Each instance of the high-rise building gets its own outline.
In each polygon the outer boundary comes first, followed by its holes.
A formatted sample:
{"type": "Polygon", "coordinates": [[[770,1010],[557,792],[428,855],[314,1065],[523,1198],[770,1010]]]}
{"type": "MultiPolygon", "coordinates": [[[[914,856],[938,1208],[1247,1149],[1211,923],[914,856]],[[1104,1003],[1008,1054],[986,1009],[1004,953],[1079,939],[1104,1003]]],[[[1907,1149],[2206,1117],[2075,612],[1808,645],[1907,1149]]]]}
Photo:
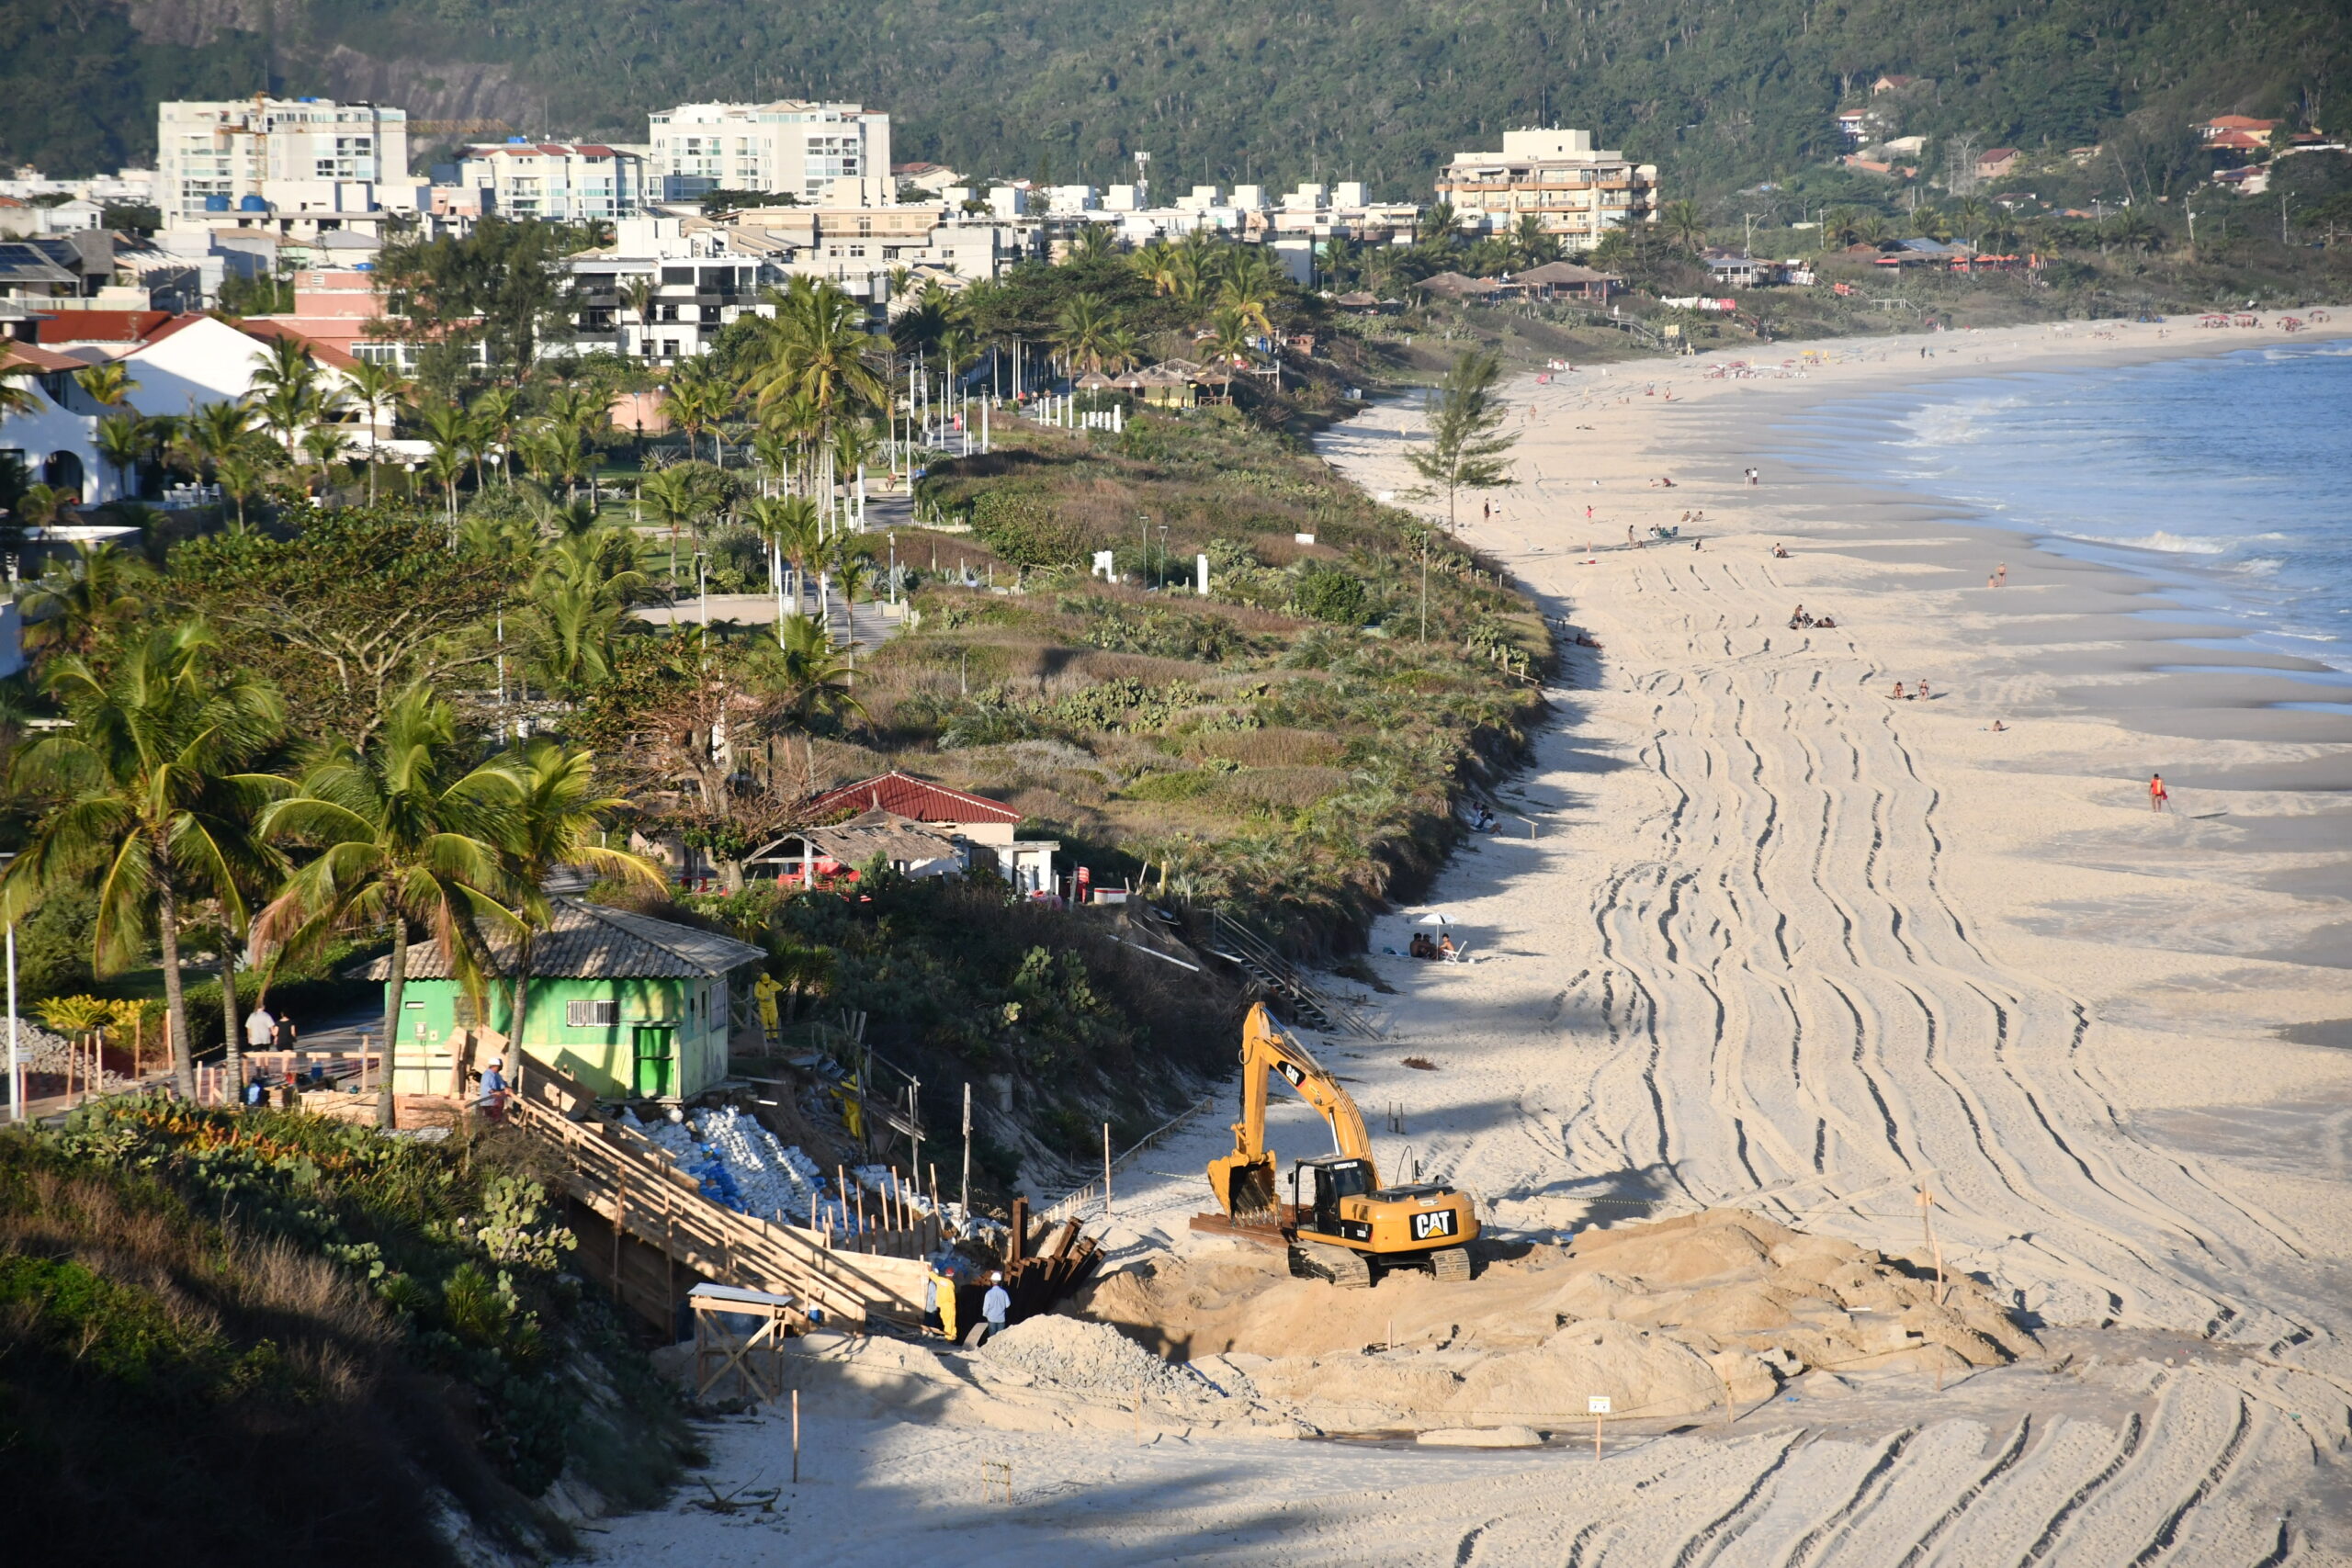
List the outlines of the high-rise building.
{"type": "Polygon", "coordinates": [[[1658,206],[1656,165],[1633,164],[1621,152],[1596,150],[1592,131],[1577,130],[1533,129],[1504,131],[1500,152],[1459,152],[1437,175],[1438,199],[1451,205],[1459,218],[1478,217],[1484,228],[1498,232],[1513,230],[1523,215],[1535,214],[1544,231],[1572,248],[1588,248],[1614,226],[1656,220],[1658,206]]]}
{"type": "Polygon", "coordinates": [[[467,190],[492,192],[488,209],[505,218],[570,223],[615,220],[639,212],[644,201],[644,166],[638,153],[600,144],[538,142],[518,138],[502,143],[469,146],[459,167],[459,186],[467,190]]]}
{"type": "Polygon", "coordinates": [[[202,220],[207,213],[267,210],[280,202],[270,186],[348,197],[356,211],[374,206],[374,187],[404,186],[409,179],[406,111],[369,103],[339,103],[321,98],[275,99],[258,94],[248,101],[163,103],[159,107],[157,204],[167,220],[202,220]]]}
{"type": "Polygon", "coordinates": [[[692,103],[650,117],[652,152],[648,175],[659,199],[687,199],[718,189],[765,192],[811,200],[822,197],[833,182],[842,179],[887,179],[891,170],[889,116],[854,104],[782,100],[764,104],[692,103]]]}

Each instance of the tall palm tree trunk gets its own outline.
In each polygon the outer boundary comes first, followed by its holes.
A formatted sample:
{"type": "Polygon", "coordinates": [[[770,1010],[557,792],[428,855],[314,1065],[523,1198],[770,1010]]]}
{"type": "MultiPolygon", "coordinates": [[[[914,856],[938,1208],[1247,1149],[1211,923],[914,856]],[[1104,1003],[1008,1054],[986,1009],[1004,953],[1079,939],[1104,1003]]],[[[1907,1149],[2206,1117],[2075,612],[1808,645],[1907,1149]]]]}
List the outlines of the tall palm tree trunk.
{"type": "Polygon", "coordinates": [[[528,976],[530,973],[531,943],[526,931],[517,942],[515,973],[513,976],[509,1020],[509,1047],[514,1058],[509,1062],[508,1079],[513,1081],[523,1053],[524,1031],[526,1021],[528,976]]]}
{"type": "Polygon", "coordinates": [[[235,980],[235,966],[233,946],[229,939],[232,934],[224,924],[221,948],[217,960],[223,997],[224,1033],[227,1086],[232,1103],[241,1103],[244,1083],[242,1058],[243,1036],[235,980]]]}
{"type": "Polygon", "coordinates": [[[376,1122],[379,1128],[390,1129],[394,1125],[394,1075],[407,964],[408,935],[404,916],[395,913],[385,996],[384,1040],[380,1067],[381,1076],[376,1122]]]}
{"type": "Polygon", "coordinates": [[[155,860],[158,884],[157,914],[175,1089],[182,1099],[193,1104],[196,1099],[196,1080],[179,950],[176,891],[172,885],[167,849],[158,852],[155,860]]]}

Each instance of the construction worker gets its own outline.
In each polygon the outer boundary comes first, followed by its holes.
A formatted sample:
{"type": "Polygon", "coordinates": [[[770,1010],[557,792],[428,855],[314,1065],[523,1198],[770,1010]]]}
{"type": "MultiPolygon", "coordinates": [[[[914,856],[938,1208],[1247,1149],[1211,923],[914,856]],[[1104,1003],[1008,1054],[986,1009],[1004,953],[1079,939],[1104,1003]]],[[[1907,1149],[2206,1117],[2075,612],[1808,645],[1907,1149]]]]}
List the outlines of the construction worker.
{"type": "Polygon", "coordinates": [[[934,1269],[926,1269],[924,1325],[950,1342],[956,1339],[956,1281],[952,1276],[934,1269]]]}
{"type": "Polygon", "coordinates": [[[763,974],[752,984],[763,1032],[767,1043],[774,1050],[780,1043],[781,1033],[779,997],[784,988],[774,977],[763,974]]]}
{"type": "Polygon", "coordinates": [[[990,1274],[990,1287],[983,1298],[982,1308],[985,1328],[982,1343],[1003,1331],[1007,1325],[1011,1303],[1011,1298],[1004,1285],[1004,1276],[1001,1270],[990,1274]]]}

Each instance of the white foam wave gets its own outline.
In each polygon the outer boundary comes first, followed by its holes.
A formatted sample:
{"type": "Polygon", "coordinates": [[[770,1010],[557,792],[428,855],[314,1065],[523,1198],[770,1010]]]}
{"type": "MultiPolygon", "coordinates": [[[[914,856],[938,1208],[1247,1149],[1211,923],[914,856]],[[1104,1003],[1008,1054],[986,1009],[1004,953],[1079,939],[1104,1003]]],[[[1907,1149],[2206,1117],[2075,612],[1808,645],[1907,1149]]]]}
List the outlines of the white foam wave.
{"type": "Polygon", "coordinates": [[[2227,553],[2238,541],[2228,538],[2183,536],[2159,530],[2143,536],[2121,536],[2078,534],[2068,536],[2085,542],[2180,554],[2218,555],[2227,553]]]}

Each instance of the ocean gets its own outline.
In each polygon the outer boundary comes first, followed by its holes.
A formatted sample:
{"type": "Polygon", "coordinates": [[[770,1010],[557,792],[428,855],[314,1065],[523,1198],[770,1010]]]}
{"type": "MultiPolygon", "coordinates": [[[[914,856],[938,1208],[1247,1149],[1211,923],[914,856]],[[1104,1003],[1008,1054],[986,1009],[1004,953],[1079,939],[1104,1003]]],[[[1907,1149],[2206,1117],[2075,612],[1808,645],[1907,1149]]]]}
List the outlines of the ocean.
{"type": "MultiPolygon", "coordinates": [[[[2316,705],[2336,711],[2352,696],[2352,342],[2286,344],[2147,364],[1942,381],[1911,392],[1819,406],[1781,431],[1788,456],[1856,479],[1894,484],[1970,507],[1990,524],[2016,528],[2052,551],[2126,567],[2163,581],[2171,598],[2243,626],[2242,635],[2201,646],[2256,647],[2312,659],[2346,674],[2313,675],[2316,705]]],[[[2187,646],[2180,669],[2198,669],[2187,646]]]]}

